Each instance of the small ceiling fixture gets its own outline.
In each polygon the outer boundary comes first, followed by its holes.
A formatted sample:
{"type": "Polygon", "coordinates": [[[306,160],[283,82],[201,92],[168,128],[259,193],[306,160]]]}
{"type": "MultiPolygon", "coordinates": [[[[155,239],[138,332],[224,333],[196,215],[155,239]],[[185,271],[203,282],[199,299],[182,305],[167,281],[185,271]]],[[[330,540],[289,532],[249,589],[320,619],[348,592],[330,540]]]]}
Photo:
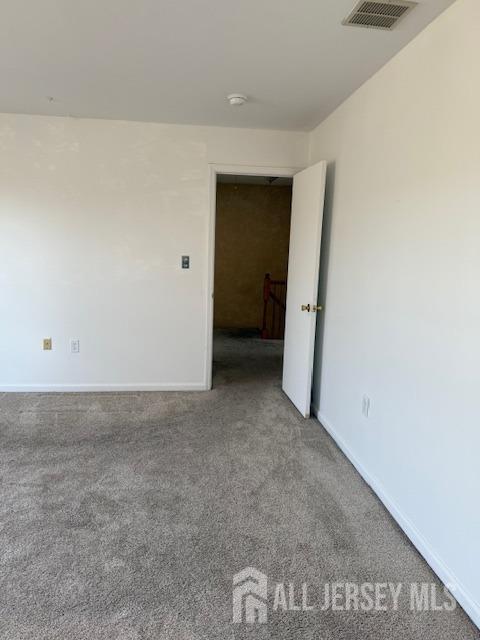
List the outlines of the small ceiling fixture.
{"type": "Polygon", "coordinates": [[[237,93],[234,93],[227,96],[228,103],[232,106],[241,106],[245,103],[246,103],[248,99],[245,95],[237,93]]]}
{"type": "Polygon", "coordinates": [[[417,3],[410,0],[375,0],[371,1],[365,0],[360,0],[352,11],[342,23],[345,25],[378,29],[391,30],[396,26],[400,19],[404,18],[416,5],[417,3]]]}

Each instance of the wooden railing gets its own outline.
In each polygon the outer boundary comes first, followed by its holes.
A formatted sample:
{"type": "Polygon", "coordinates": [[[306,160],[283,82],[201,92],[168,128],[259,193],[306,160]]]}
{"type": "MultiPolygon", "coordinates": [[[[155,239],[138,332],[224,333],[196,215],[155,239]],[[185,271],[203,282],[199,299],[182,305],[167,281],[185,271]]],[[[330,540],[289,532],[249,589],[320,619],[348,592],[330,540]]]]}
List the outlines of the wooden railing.
{"type": "Polygon", "coordinates": [[[262,339],[283,339],[284,335],[286,303],[286,280],[272,280],[268,272],[264,277],[263,296],[264,303],[263,310],[263,317],[261,335],[262,339]]]}

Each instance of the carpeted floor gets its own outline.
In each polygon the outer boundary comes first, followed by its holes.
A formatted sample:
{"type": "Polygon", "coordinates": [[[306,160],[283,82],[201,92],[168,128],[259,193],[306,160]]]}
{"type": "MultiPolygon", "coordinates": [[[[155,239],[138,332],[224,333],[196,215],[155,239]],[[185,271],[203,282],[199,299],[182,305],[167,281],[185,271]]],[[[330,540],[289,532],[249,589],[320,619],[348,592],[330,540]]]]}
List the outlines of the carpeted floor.
{"type": "Polygon", "coordinates": [[[275,582],[293,583],[297,594],[303,582],[318,586],[328,582],[437,582],[435,577],[360,477],[315,420],[303,421],[280,390],[281,345],[223,333],[216,341],[214,390],[208,393],[0,394],[1,517],[0,632],[1,639],[71,640],[126,639],[224,640],[236,638],[421,640],[470,640],[480,636],[462,611],[413,613],[403,605],[396,611],[273,611],[275,582]],[[232,575],[250,565],[268,574],[270,607],[267,624],[232,624],[232,575]]]}

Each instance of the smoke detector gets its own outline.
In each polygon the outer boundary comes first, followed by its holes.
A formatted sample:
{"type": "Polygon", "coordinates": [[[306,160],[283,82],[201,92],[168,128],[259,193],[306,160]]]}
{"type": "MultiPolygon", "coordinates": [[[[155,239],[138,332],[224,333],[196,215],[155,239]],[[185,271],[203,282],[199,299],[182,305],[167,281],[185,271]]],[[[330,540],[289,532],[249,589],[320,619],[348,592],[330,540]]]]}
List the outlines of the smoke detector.
{"type": "Polygon", "coordinates": [[[234,93],[227,96],[228,103],[232,106],[241,106],[245,103],[246,103],[248,99],[245,95],[237,93],[234,93]]]}
{"type": "Polygon", "coordinates": [[[387,30],[392,30],[402,18],[406,16],[418,3],[405,0],[370,0],[372,1],[361,0],[342,23],[344,25],[387,30]]]}

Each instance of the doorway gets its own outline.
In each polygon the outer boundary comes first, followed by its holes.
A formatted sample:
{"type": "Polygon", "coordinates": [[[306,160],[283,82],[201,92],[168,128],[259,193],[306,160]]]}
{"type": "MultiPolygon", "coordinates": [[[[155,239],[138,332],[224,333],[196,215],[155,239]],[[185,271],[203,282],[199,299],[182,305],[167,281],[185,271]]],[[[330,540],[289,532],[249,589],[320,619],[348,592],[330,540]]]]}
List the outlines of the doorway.
{"type": "Polygon", "coordinates": [[[281,341],[285,327],[285,348],[278,346],[284,360],[277,373],[282,373],[282,389],[304,417],[310,416],[310,408],[316,314],[322,308],[317,299],[326,163],[321,162],[302,170],[211,166],[210,198],[211,206],[209,244],[209,295],[207,316],[206,388],[211,388],[214,329],[230,331],[230,337],[255,338],[258,345],[281,341]],[[253,191],[272,187],[286,190],[272,211],[268,197],[263,196],[254,202],[251,196],[253,191]],[[278,228],[280,241],[278,247],[267,232],[278,228]],[[283,202],[284,225],[277,220],[279,201],[283,202]],[[274,264],[280,275],[274,274],[268,264],[274,264]],[[291,203],[289,221],[288,210],[284,202],[291,203]],[[218,304],[214,293],[214,283],[218,294],[218,304]],[[285,269],[288,255],[288,275],[285,269]]]}
{"type": "Polygon", "coordinates": [[[251,369],[251,375],[261,375],[268,369],[271,375],[281,378],[286,302],[286,294],[292,189],[292,177],[221,174],[217,174],[216,195],[215,238],[213,343],[214,347],[213,366],[215,375],[227,370],[233,375],[244,378],[248,373],[248,367],[244,367],[242,360],[257,363],[251,369]]]}
{"type": "Polygon", "coordinates": [[[244,331],[265,339],[283,340],[285,315],[286,287],[290,230],[292,178],[229,175],[219,174],[217,178],[216,200],[215,256],[214,279],[214,329],[244,331]]]}

